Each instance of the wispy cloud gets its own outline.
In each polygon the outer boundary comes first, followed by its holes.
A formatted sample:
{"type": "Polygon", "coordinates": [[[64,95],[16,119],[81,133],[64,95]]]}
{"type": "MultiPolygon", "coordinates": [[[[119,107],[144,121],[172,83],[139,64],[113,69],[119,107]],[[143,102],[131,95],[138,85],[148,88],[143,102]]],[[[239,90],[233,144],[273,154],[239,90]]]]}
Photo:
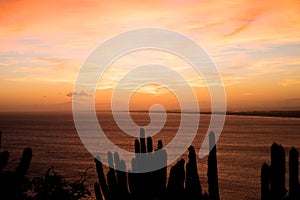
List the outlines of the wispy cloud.
{"type": "MultiPolygon", "coordinates": [[[[245,13],[241,14],[238,20],[238,26],[232,30],[231,31],[230,33],[226,34],[225,33],[225,37],[230,37],[234,36],[239,33],[245,30],[261,15],[265,12],[263,9],[257,8],[252,8],[252,10],[249,10],[245,13]]],[[[234,18],[230,20],[236,21],[234,18]]]]}
{"type": "Polygon", "coordinates": [[[279,84],[280,86],[287,87],[291,86],[300,85],[300,79],[285,79],[279,82],[279,84]]]}
{"type": "Polygon", "coordinates": [[[83,91],[79,92],[80,93],[76,92],[69,92],[65,95],[68,97],[77,96],[90,96],[88,94],[83,91]]]}
{"type": "Polygon", "coordinates": [[[264,93],[260,92],[245,92],[247,93],[243,93],[243,95],[248,96],[254,96],[261,95],[264,93]]]}
{"type": "MultiPolygon", "coordinates": [[[[24,84],[31,85],[27,90],[38,91],[40,85],[62,82],[67,83],[70,88],[81,65],[92,50],[108,38],[121,32],[143,27],[163,27],[184,33],[204,47],[215,62],[221,73],[226,86],[240,91],[234,91],[228,89],[228,94],[237,92],[236,99],[241,96],[265,99],[271,95],[274,100],[282,95],[292,98],[298,98],[300,55],[299,41],[300,29],[300,5],[298,0],[284,1],[251,1],[245,0],[233,1],[146,1],[132,0],[128,1],[68,0],[41,1],[35,0],[19,0],[17,1],[0,1],[0,45],[0,83],[6,93],[10,94],[11,98],[17,99],[24,84]],[[258,93],[250,89],[253,84],[260,85],[260,89],[258,93]],[[278,84],[277,92],[271,87],[278,84]]],[[[205,87],[203,81],[191,67],[183,61],[169,54],[147,52],[145,55],[129,55],[124,59],[114,63],[101,79],[98,89],[112,89],[117,83],[133,66],[154,63],[168,66],[177,71],[190,82],[193,87],[205,87]]],[[[150,93],[161,92],[154,86],[144,90],[150,93]]],[[[136,76],[126,84],[131,85],[142,76],[136,76]]],[[[63,95],[71,89],[58,88],[63,95]]],[[[58,89],[53,86],[53,90],[58,89]]],[[[262,102],[257,100],[257,104],[262,102]]]]}

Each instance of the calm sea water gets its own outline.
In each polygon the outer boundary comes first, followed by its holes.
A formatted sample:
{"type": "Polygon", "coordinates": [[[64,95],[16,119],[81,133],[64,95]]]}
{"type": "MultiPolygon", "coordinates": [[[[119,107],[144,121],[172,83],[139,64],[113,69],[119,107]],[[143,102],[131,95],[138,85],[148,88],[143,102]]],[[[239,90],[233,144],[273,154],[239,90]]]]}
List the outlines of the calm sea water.
{"type": "MultiPolygon", "coordinates": [[[[238,116],[227,116],[223,132],[217,144],[217,151],[219,178],[219,184],[221,199],[260,199],[260,168],[264,161],[270,163],[270,147],[274,141],[282,144],[285,148],[287,157],[290,149],[293,146],[300,150],[300,119],[290,118],[256,117],[238,116]]],[[[22,151],[25,147],[31,147],[33,150],[33,158],[29,174],[31,176],[39,176],[44,174],[49,167],[53,167],[56,171],[61,173],[67,180],[76,180],[85,169],[89,168],[88,173],[90,176],[88,183],[92,189],[96,176],[93,158],[87,151],[77,135],[72,116],[71,114],[57,113],[0,113],[0,130],[2,130],[2,145],[1,150],[5,149],[10,152],[10,160],[13,162],[6,168],[14,169],[21,155],[22,151]]],[[[110,113],[99,113],[100,123],[108,137],[117,145],[129,151],[133,151],[133,138],[121,132],[114,122],[110,113]]],[[[180,120],[180,114],[168,114],[168,119],[162,131],[153,138],[155,144],[159,138],[166,144],[172,140],[175,136],[180,120]]],[[[210,117],[209,115],[201,115],[198,133],[193,143],[198,153],[203,138],[207,130],[210,117]]],[[[200,177],[203,189],[207,192],[207,157],[198,160],[198,165],[200,177]]],[[[147,113],[132,113],[132,118],[141,126],[147,125],[149,119],[147,113]]],[[[187,160],[187,154],[181,156],[187,160]]],[[[285,178],[288,180],[288,170],[285,178]]]]}

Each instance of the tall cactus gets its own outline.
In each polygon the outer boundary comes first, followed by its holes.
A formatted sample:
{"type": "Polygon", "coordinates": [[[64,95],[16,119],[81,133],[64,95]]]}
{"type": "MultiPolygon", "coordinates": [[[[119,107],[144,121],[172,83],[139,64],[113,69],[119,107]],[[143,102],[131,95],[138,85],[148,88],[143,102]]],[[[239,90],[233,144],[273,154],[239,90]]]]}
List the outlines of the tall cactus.
{"type": "MultiPolygon", "coordinates": [[[[32,152],[31,148],[25,148],[23,152],[21,159],[15,171],[14,172],[10,171],[2,172],[2,170],[1,169],[0,178],[0,197],[4,199],[23,199],[24,192],[28,189],[26,183],[27,185],[27,180],[25,176],[26,176],[29,168],[32,157],[32,152]]],[[[1,156],[0,160],[2,167],[5,166],[8,160],[9,153],[6,151],[2,153],[1,152],[1,156]]]]}
{"type": "Polygon", "coordinates": [[[101,191],[100,186],[98,182],[97,181],[94,185],[94,188],[96,200],[103,200],[101,191]]]}
{"type": "Polygon", "coordinates": [[[98,177],[98,181],[102,192],[104,197],[106,200],[110,200],[109,188],[108,187],[105,177],[103,170],[103,167],[102,162],[101,162],[99,157],[98,157],[94,159],[96,165],[96,169],[98,177]]]}
{"type": "Polygon", "coordinates": [[[299,185],[298,172],[299,160],[298,162],[299,155],[298,151],[294,148],[293,147],[290,151],[289,156],[289,199],[292,200],[299,200],[300,198],[300,193],[299,189],[300,189],[299,185]]]}
{"type": "Polygon", "coordinates": [[[27,174],[32,157],[32,149],[30,148],[25,148],[22,155],[20,162],[16,170],[16,175],[22,177],[27,174]]]}
{"type": "Polygon", "coordinates": [[[1,152],[0,155],[0,174],[2,174],[3,168],[7,165],[9,156],[9,152],[7,151],[3,151],[5,152],[1,152]]]}
{"type": "Polygon", "coordinates": [[[116,170],[114,169],[113,160],[113,156],[111,152],[108,152],[108,159],[109,167],[107,175],[107,184],[109,188],[110,196],[111,200],[117,200],[119,197],[120,193],[119,193],[120,191],[118,187],[118,183],[116,175],[116,170]]]}
{"type": "Polygon", "coordinates": [[[125,170],[126,172],[126,166],[125,161],[120,159],[119,155],[116,151],[114,154],[114,160],[116,167],[117,170],[116,171],[118,183],[118,187],[120,191],[120,196],[124,199],[129,199],[129,195],[128,186],[127,176],[125,170]]]}
{"type": "Polygon", "coordinates": [[[209,137],[209,148],[210,150],[208,158],[208,169],[207,173],[208,179],[208,185],[209,199],[212,200],[219,200],[220,198],[219,194],[218,179],[217,156],[216,155],[215,134],[214,133],[214,132],[210,132],[209,137]]]}
{"type": "Polygon", "coordinates": [[[270,168],[267,163],[265,163],[262,165],[261,172],[261,200],[269,200],[270,198],[270,190],[269,186],[270,174],[270,168]]]}
{"type": "Polygon", "coordinates": [[[184,199],[185,195],[184,185],[185,175],[184,163],[185,163],[184,159],[182,159],[179,161],[171,168],[166,192],[167,198],[165,199],[169,200],[180,199],[184,199]]]}
{"type": "Polygon", "coordinates": [[[159,140],[157,144],[157,148],[154,153],[154,159],[162,165],[160,166],[164,166],[164,167],[154,172],[154,174],[153,174],[157,182],[156,185],[157,195],[157,199],[163,199],[165,195],[166,189],[167,171],[167,154],[166,150],[163,149],[163,144],[161,140],[159,140]]]}
{"type": "Polygon", "coordinates": [[[189,160],[186,165],[186,177],[185,186],[186,194],[186,198],[190,200],[201,200],[202,198],[202,189],[199,177],[196,160],[196,155],[195,150],[193,146],[191,146],[188,148],[189,152],[189,157],[188,155],[189,160]]]}
{"type": "Polygon", "coordinates": [[[2,133],[0,129],[0,147],[1,149],[2,139],[2,133]]]}
{"type": "Polygon", "coordinates": [[[163,144],[161,140],[158,141],[157,147],[154,151],[152,138],[150,137],[145,138],[145,131],[141,127],[140,132],[140,140],[136,139],[134,143],[135,151],[135,156],[132,160],[132,171],[127,173],[128,183],[128,186],[125,172],[119,172],[118,169],[126,170],[125,162],[123,164],[116,152],[114,156],[108,152],[109,169],[106,182],[103,171],[102,163],[99,159],[95,159],[99,182],[94,185],[97,200],[102,198],[102,193],[105,200],[125,199],[144,200],[170,200],[177,199],[200,200],[219,200],[218,174],[215,140],[215,136],[213,132],[210,133],[209,138],[211,151],[208,157],[208,174],[209,194],[205,193],[202,196],[202,189],[198,172],[195,149],[192,145],[189,148],[188,162],[185,166],[185,160],[181,159],[171,168],[169,178],[167,183],[167,153],[165,149],[163,149],[163,144]],[[147,169],[148,166],[166,166],[158,170],[145,173],[138,173],[142,169],[147,169]],[[113,170],[114,165],[118,170],[113,170]]]}
{"type": "Polygon", "coordinates": [[[289,155],[289,193],[287,197],[287,191],[285,187],[285,174],[286,170],[285,165],[285,153],[284,148],[276,143],[271,146],[271,164],[270,168],[265,162],[263,165],[261,171],[261,200],[269,199],[276,200],[281,200],[285,199],[290,200],[296,200],[300,199],[300,188],[298,174],[299,159],[299,155],[298,151],[294,148],[291,149],[289,155]]]}
{"type": "Polygon", "coordinates": [[[285,171],[286,173],[285,164],[285,153],[284,148],[276,143],[272,143],[274,144],[271,147],[271,180],[270,184],[271,188],[271,199],[277,200],[281,200],[285,198],[286,193],[285,182],[285,171]]]}
{"type": "Polygon", "coordinates": [[[140,141],[141,149],[141,153],[146,153],[146,143],[145,134],[145,130],[142,128],[140,128],[140,141]]]}
{"type": "Polygon", "coordinates": [[[140,200],[145,200],[162,199],[165,194],[166,182],[166,167],[155,171],[150,171],[146,173],[138,173],[144,169],[151,169],[151,165],[155,167],[159,164],[167,164],[167,156],[165,151],[163,147],[162,141],[158,141],[158,147],[154,152],[153,145],[153,139],[149,136],[145,141],[145,132],[142,127],[140,130],[140,140],[135,140],[134,147],[135,145],[135,156],[132,160],[132,173],[128,173],[128,179],[130,192],[133,199],[140,200]]]}

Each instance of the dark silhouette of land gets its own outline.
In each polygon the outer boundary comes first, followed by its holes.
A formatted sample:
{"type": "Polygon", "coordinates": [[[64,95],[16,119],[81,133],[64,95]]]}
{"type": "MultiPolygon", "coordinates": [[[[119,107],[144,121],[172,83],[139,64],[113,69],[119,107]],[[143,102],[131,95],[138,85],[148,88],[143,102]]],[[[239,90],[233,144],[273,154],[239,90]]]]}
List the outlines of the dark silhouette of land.
{"type": "MultiPolygon", "coordinates": [[[[280,111],[226,111],[226,113],[224,112],[213,112],[215,113],[210,112],[206,112],[204,111],[199,113],[202,114],[212,114],[229,115],[248,116],[253,116],[272,117],[281,117],[296,118],[300,118],[300,112],[299,110],[291,111],[282,111],[278,110],[280,111]]],[[[187,111],[181,111],[171,110],[169,111],[165,111],[168,113],[183,113],[190,114],[197,113],[199,112],[187,111]]],[[[136,111],[130,111],[133,112],[144,112],[148,113],[148,111],[142,111],[138,110],[136,111]]],[[[161,111],[157,111],[157,114],[158,113],[162,112],[161,111]]],[[[156,111],[152,111],[152,112],[156,112],[156,111]]]]}
{"type": "Polygon", "coordinates": [[[234,111],[228,111],[227,110],[226,115],[232,115],[249,116],[256,116],[273,117],[281,117],[296,118],[300,118],[300,111],[242,111],[236,112],[238,111],[232,112],[234,111]]]}

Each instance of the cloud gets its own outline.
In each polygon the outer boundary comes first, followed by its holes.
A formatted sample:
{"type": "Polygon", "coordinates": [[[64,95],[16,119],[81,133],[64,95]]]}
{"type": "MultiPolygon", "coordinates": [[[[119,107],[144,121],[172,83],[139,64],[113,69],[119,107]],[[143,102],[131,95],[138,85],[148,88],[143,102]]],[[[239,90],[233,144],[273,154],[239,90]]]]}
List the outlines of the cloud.
{"type": "Polygon", "coordinates": [[[243,93],[243,95],[248,96],[253,96],[262,95],[265,93],[259,92],[245,92],[247,93],[243,93]]]}
{"type": "Polygon", "coordinates": [[[287,99],[287,101],[296,102],[300,103],[300,98],[296,98],[292,99],[287,99]]]}
{"type": "Polygon", "coordinates": [[[16,53],[13,53],[6,56],[0,53],[0,67],[2,72],[0,76],[4,80],[12,81],[17,82],[47,82],[51,83],[56,82],[74,82],[77,73],[81,64],[79,60],[66,58],[46,57],[35,57],[35,54],[25,54],[20,56],[16,53]]]}
{"type": "Polygon", "coordinates": [[[241,21],[241,25],[240,25],[229,33],[224,36],[227,37],[231,37],[247,29],[264,11],[261,9],[253,9],[248,11],[237,20],[241,21]]]}
{"type": "MultiPolygon", "coordinates": [[[[0,85],[9,93],[16,92],[8,102],[14,99],[20,99],[19,91],[24,90],[24,84],[33,85],[25,90],[42,91],[37,89],[39,85],[51,85],[52,90],[57,90],[55,82],[65,82],[70,88],[64,88],[59,91],[71,91],[71,85],[74,81],[79,68],[91,51],[108,38],[122,32],[142,27],[163,27],[183,33],[203,46],[214,60],[219,68],[226,86],[235,85],[241,95],[246,88],[252,88],[256,81],[261,81],[261,90],[264,94],[249,93],[244,95],[256,97],[271,96],[273,87],[268,86],[267,82],[285,87],[278,87],[282,93],[276,91],[274,99],[284,95],[288,98],[295,98],[295,92],[288,92],[299,86],[299,65],[300,5],[298,0],[284,1],[251,1],[247,0],[229,1],[160,1],[144,1],[132,0],[128,1],[70,0],[62,0],[44,1],[32,0],[0,1],[0,45],[0,85]]],[[[115,69],[108,70],[101,80],[100,88],[112,88],[132,64],[144,64],[145,57],[136,58],[133,56],[121,63],[119,62],[115,69]]],[[[171,66],[182,74],[195,87],[201,87],[203,83],[190,68],[177,60],[160,53],[158,60],[150,59],[150,61],[171,66]]],[[[64,94],[65,98],[77,95],[86,96],[78,90],[76,94],[71,92],[64,94]]],[[[146,90],[151,93],[162,92],[151,87],[146,90]]],[[[132,84],[141,76],[137,76],[127,84],[132,84]]],[[[146,53],[152,59],[152,54],[146,53]]]]}
{"type": "Polygon", "coordinates": [[[69,92],[65,95],[69,97],[76,96],[90,96],[88,94],[83,91],[79,92],[80,93],[76,92],[69,92]]]}
{"type": "Polygon", "coordinates": [[[287,87],[291,86],[300,85],[300,80],[298,79],[285,79],[279,82],[279,84],[280,86],[287,87]]]}

